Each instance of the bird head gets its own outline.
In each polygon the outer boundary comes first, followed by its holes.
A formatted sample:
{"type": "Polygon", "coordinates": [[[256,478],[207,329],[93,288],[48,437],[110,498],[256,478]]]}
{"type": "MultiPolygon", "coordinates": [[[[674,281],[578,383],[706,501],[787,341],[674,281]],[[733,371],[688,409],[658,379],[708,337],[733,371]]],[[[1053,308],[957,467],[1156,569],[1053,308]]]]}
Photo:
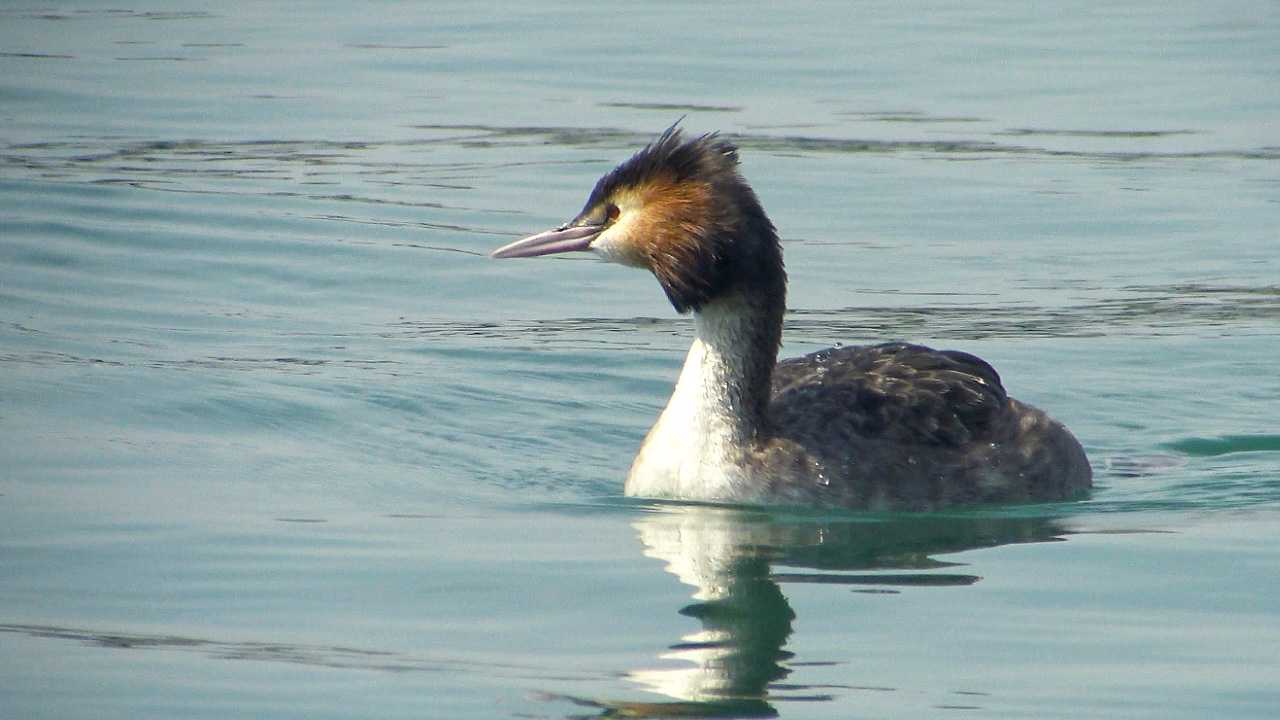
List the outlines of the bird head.
{"type": "Polygon", "coordinates": [[[674,125],[643,149],[598,180],[581,212],[564,225],[520,239],[491,252],[493,258],[517,258],[586,250],[607,261],[652,271],[678,313],[695,310],[730,287],[752,255],[774,255],[779,269],[781,263],[776,234],[753,191],[739,173],[737,147],[712,133],[687,140],[674,125]]]}

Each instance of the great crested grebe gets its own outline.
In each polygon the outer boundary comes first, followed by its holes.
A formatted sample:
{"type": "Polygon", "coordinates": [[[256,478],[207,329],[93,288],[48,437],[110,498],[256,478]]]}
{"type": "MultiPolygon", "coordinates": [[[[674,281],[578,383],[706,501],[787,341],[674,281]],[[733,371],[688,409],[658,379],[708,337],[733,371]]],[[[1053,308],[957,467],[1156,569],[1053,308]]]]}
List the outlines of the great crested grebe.
{"type": "Polygon", "coordinates": [[[1082,447],[1066,428],[1041,411],[1008,397],[994,368],[971,354],[900,343],[833,348],[778,362],[785,303],[786,280],[778,234],[751,188],[739,173],[737,147],[711,133],[686,141],[675,126],[598,181],[581,212],[566,225],[515,241],[492,252],[495,259],[589,250],[605,260],[652,271],[678,313],[693,312],[696,335],[670,400],[645,439],[624,485],[628,496],[745,504],[813,504],[875,509],[925,510],[974,503],[1059,500],[1074,496],[1091,485],[1091,469],[1082,447]]]}

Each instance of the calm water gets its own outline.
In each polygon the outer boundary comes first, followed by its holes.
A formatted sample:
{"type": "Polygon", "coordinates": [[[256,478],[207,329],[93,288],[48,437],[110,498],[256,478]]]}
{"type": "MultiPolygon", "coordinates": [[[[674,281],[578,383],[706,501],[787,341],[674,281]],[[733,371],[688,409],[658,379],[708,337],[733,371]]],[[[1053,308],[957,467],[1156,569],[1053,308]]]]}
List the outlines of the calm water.
{"type": "Polygon", "coordinates": [[[1274,3],[1039,4],[759,6],[372,4],[132,6],[116,1],[0,9],[0,716],[18,718],[551,718],[609,716],[1275,718],[1280,693],[1280,10],[1274,3]],[[785,354],[892,337],[966,349],[992,360],[1014,395],[1049,409],[1079,435],[1095,464],[1098,490],[1082,503],[911,516],[763,511],[646,504],[620,496],[631,455],[668,394],[691,331],[646,275],[581,259],[489,262],[486,250],[573,216],[597,177],[680,116],[690,131],[722,130],[742,145],[745,170],[783,233],[792,284],[785,354]]]}

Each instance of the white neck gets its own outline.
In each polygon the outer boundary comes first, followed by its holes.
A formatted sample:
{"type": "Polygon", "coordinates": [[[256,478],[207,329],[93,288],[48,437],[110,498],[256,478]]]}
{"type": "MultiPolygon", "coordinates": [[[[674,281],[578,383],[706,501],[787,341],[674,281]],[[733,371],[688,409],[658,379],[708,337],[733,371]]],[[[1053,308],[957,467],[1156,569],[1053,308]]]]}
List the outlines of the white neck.
{"type": "MultiPolygon", "coordinates": [[[[745,479],[743,462],[761,423],[750,397],[752,364],[760,348],[755,347],[758,333],[753,331],[756,313],[740,294],[713,301],[694,313],[696,335],[670,400],[650,432],[632,466],[625,488],[627,495],[635,496],[713,501],[750,500],[754,492],[745,479]]],[[[773,347],[762,351],[773,353],[773,347]]]]}

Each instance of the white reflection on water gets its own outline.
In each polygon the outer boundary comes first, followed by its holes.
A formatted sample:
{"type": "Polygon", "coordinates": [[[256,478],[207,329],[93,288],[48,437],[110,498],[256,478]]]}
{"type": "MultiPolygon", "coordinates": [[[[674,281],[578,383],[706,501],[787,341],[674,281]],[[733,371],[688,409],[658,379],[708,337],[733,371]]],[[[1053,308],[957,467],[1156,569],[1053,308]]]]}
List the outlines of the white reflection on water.
{"type": "Polygon", "coordinates": [[[633,670],[626,676],[642,688],[672,699],[662,703],[602,702],[601,706],[625,708],[628,715],[660,717],[677,711],[686,716],[773,716],[775,702],[832,700],[837,693],[854,689],[862,669],[849,666],[850,683],[838,685],[808,685],[783,682],[805,658],[796,658],[785,648],[797,618],[781,587],[786,583],[829,585],[832,594],[850,586],[862,592],[896,593],[911,587],[964,587],[981,581],[978,576],[950,571],[953,564],[934,560],[931,555],[1013,543],[1060,541],[1065,531],[1055,520],[1039,517],[921,517],[894,520],[777,516],[756,511],[706,506],[661,505],[641,516],[634,524],[646,556],[665,562],[665,570],[693,589],[694,602],[679,612],[700,622],[701,629],[686,634],[657,657],[669,666],[633,670]]]}

